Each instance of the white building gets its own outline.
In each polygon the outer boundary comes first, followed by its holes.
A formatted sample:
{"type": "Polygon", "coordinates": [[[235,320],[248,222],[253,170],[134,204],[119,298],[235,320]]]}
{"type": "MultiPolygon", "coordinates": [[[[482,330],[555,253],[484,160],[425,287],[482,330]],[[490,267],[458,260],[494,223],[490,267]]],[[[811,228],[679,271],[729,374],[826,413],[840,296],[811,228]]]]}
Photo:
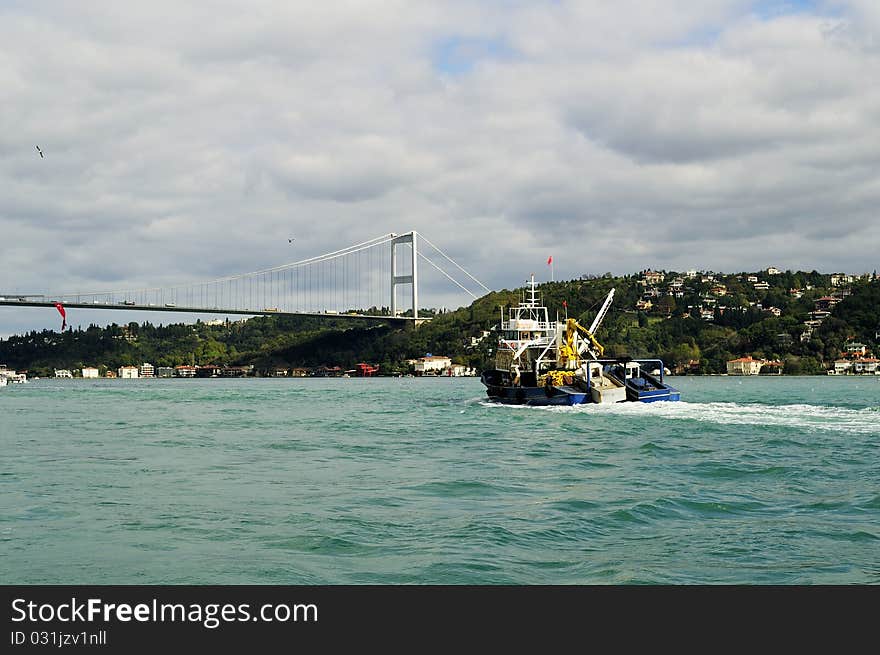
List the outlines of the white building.
{"type": "Polygon", "coordinates": [[[781,271],[775,267],[772,267],[772,266],[765,270],[768,275],[778,275],[782,273],[782,271],[781,271]]]}
{"type": "Polygon", "coordinates": [[[855,374],[878,374],[878,364],[880,360],[873,358],[861,358],[853,361],[852,369],[855,374]]]}
{"type": "Polygon", "coordinates": [[[139,377],[139,371],[138,367],[134,366],[123,366],[118,369],[117,373],[119,378],[126,379],[135,379],[139,377]]]}
{"type": "Polygon", "coordinates": [[[864,356],[867,352],[867,346],[864,344],[856,342],[850,342],[845,344],[845,352],[852,354],[856,354],[864,356]]]}
{"type": "Polygon", "coordinates": [[[55,369],[54,372],[55,378],[72,378],[73,376],[71,371],[66,369],[55,369]]]}
{"type": "Polygon", "coordinates": [[[758,375],[764,363],[762,360],[755,360],[751,356],[727,361],[727,371],[728,375],[758,375]]]}
{"type": "Polygon", "coordinates": [[[155,377],[155,370],[152,364],[148,363],[143,363],[139,369],[139,376],[142,378],[151,378],[155,377]]]}
{"type": "Polygon", "coordinates": [[[83,378],[87,378],[94,379],[99,377],[99,369],[92,367],[86,367],[81,369],[81,373],[83,378]]]}
{"type": "Polygon", "coordinates": [[[414,367],[416,375],[435,375],[439,374],[452,365],[450,357],[428,355],[417,360],[414,367]]]}

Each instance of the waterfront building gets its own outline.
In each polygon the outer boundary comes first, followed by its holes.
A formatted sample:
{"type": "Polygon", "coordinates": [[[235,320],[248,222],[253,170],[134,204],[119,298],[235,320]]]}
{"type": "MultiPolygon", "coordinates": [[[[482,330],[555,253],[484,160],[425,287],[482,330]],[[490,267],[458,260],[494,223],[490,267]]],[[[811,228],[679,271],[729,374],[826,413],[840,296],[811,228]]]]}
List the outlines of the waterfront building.
{"type": "Polygon", "coordinates": [[[244,377],[248,375],[252,372],[253,367],[251,364],[246,366],[225,366],[220,369],[220,377],[244,377]]]}
{"type": "Polygon", "coordinates": [[[861,358],[853,361],[852,366],[853,373],[858,374],[878,374],[878,364],[880,360],[873,358],[861,358]]]}
{"type": "Polygon", "coordinates": [[[764,363],[763,361],[754,359],[750,356],[733,360],[727,361],[727,371],[728,375],[758,375],[764,363]]]}
{"type": "Polygon", "coordinates": [[[123,366],[118,368],[117,372],[119,379],[135,379],[139,377],[139,371],[138,367],[129,365],[130,366],[123,366]]]}
{"type": "Polygon", "coordinates": [[[54,374],[55,378],[72,378],[73,376],[71,371],[66,369],[55,369],[54,374]]]}
{"type": "Polygon", "coordinates": [[[161,366],[156,368],[156,377],[161,378],[170,378],[174,376],[174,368],[170,367],[163,367],[161,366]]]}
{"type": "Polygon", "coordinates": [[[436,375],[448,368],[452,365],[451,358],[443,356],[434,356],[429,354],[416,360],[415,367],[415,375],[436,375]]]}
{"type": "Polygon", "coordinates": [[[175,367],[175,376],[183,378],[191,378],[195,377],[197,368],[195,366],[181,365],[175,367]]]}
{"type": "Polygon", "coordinates": [[[151,378],[155,377],[155,369],[153,365],[149,363],[143,363],[139,368],[139,376],[142,378],[151,378]]]}
{"type": "Polygon", "coordinates": [[[81,369],[81,374],[83,378],[94,379],[99,377],[99,369],[92,367],[85,367],[81,369]]]}

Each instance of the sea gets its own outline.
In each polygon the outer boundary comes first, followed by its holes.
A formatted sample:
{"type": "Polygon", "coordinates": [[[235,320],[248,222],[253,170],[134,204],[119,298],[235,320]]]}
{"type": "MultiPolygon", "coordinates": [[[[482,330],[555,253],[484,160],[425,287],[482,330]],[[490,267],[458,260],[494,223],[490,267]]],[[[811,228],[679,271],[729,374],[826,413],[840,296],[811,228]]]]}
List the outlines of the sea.
{"type": "Polygon", "coordinates": [[[479,380],[471,378],[41,380],[0,389],[0,584],[498,584],[531,585],[717,584],[778,585],[877,584],[880,578],[880,377],[717,377],[668,378],[682,393],[683,402],[552,408],[498,406],[488,403],[479,380]]]}

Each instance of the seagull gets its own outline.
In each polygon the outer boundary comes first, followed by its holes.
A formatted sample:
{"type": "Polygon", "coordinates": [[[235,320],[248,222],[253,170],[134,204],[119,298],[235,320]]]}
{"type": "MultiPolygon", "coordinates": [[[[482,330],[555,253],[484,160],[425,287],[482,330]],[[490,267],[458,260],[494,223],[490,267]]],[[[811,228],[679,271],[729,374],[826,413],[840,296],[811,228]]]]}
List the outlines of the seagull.
{"type": "Polygon", "coordinates": [[[291,243],[295,240],[293,238],[289,238],[288,241],[290,243],[291,243]]]}
{"type": "Polygon", "coordinates": [[[44,157],[43,153],[39,146],[35,146],[41,158],[45,158],[44,157]]]}

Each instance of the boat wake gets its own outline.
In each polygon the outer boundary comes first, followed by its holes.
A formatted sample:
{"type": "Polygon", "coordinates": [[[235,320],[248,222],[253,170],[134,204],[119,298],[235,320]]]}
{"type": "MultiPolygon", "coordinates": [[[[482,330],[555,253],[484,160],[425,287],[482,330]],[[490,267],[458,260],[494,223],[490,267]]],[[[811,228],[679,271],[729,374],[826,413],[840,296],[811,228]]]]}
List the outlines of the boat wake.
{"type": "Polygon", "coordinates": [[[860,409],[805,404],[773,405],[754,403],[711,402],[705,403],[674,402],[597,404],[589,404],[564,407],[534,407],[519,405],[507,405],[483,400],[479,403],[485,407],[500,408],[519,411],[543,411],[593,415],[598,416],[653,417],[671,420],[689,421],[728,425],[771,426],[801,429],[807,431],[819,430],[860,434],[880,434],[877,406],[860,409]]]}

